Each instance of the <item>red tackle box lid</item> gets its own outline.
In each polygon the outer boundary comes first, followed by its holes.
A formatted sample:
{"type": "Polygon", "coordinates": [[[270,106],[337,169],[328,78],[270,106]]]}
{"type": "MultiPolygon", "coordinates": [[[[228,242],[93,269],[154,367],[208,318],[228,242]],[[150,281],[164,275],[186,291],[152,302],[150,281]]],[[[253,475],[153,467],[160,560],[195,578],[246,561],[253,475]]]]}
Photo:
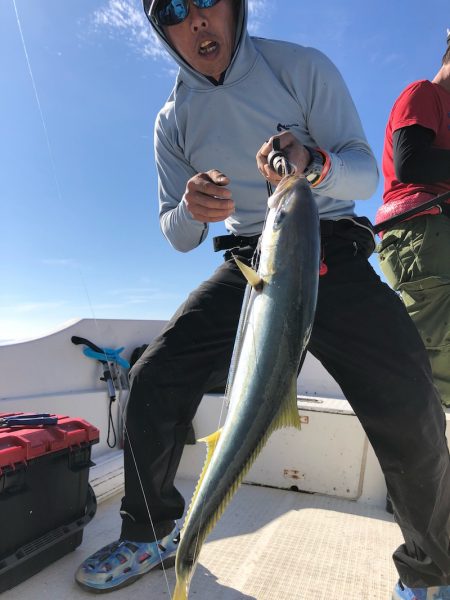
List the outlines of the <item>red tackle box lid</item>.
{"type": "MultiPolygon", "coordinates": [[[[29,427],[24,426],[0,427],[0,475],[4,467],[13,467],[18,464],[55,452],[88,443],[93,444],[99,441],[99,430],[85,420],[61,415],[50,415],[58,419],[57,424],[53,425],[29,427]]],[[[0,424],[3,418],[27,414],[28,413],[0,413],[0,424]]]]}

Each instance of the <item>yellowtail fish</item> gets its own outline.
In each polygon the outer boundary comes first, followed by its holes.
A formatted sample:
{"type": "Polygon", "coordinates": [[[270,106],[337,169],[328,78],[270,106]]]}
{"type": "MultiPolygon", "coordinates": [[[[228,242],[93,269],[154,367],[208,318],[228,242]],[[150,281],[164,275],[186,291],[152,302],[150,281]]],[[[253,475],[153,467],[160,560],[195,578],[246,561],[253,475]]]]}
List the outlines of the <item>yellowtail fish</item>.
{"type": "Polygon", "coordinates": [[[270,208],[262,235],[259,267],[257,272],[235,259],[248,281],[248,300],[243,306],[228,384],[229,411],[224,427],[204,440],[208,445],[206,462],[189,507],[176,557],[176,586],[172,600],[187,600],[190,581],[203,543],[221,516],[247,472],[272,433],[279,428],[290,426],[300,428],[300,420],[297,407],[297,378],[303,354],[310,337],[316,305],[320,254],[320,233],[318,211],[308,185],[302,180],[292,176],[283,179],[269,202],[270,208]]]}

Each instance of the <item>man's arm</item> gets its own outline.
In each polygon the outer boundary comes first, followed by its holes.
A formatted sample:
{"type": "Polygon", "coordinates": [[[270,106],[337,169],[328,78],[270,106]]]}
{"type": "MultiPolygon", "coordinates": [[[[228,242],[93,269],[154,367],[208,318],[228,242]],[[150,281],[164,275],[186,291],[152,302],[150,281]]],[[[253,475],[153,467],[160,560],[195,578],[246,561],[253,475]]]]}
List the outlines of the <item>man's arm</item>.
{"type": "Polygon", "coordinates": [[[393,152],[396,177],[401,183],[419,183],[430,184],[450,180],[450,150],[436,148],[432,146],[435,135],[434,131],[419,125],[411,125],[396,130],[393,135],[393,152]]]}
{"type": "Polygon", "coordinates": [[[170,139],[170,128],[163,109],[156,121],[155,126],[154,143],[156,166],[158,174],[158,190],[160,226],[164,235],[173,247],[179,251],[186,252],[199,245],[207,235],[207,225],[195,220],[189,212],[186,203],[182,202],[183,194],[188,180],[196,173],[185,159],[180,149],[170,139]]]}
{"type": "Polygon", "coordinates": [[[159,214],[161,228],[165,236],[173,247],[182,252],[187,252],[198,246],[206,238],[208,231],[208,223],[222,221],[226,219],[232,213],[234,209],[230,190],[226,187],[229,183],[228,177],[216,170],[212,170],[205,173],[196,173],[185,159],[180,148],[171,142],[170,137],[161,126],[161,120],[158,118],[155,128],[155,148],[156,164],[158,172],[158,190],[160,210],[159,214]]]}
{"type": "Polygon", "coordinates": [[[348,89],[340,73],[333,63],[322,52],[310,50],[311,58],[307,80],[299,83],[303,93],[301,101],[307,121],[308,130],[315,146],[323,149],[328,153],[330,160],[330,167],[326,177],[315,188],[315,193],[343,200],[368,199],[375,192],[378,181],[378,169],[376,160],[368,143],[357,111],[348,89]]]}

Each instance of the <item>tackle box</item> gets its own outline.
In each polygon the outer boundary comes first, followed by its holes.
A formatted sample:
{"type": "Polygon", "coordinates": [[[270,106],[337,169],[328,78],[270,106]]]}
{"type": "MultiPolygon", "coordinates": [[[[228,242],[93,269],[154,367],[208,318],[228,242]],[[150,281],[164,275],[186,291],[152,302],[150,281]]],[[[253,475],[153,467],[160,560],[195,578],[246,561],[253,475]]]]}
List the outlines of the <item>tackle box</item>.
{"type": "Polygon", "coordinates": [[[88,481],[92,445],[99,441],[99,430],[85,420],[58,415],[36,415],[51,418],[32,420],[35,415],[0,413],[0,593],[25,580],[81,544],[84,526],[92,519],[96,511],[95,495],[88,481]]]}

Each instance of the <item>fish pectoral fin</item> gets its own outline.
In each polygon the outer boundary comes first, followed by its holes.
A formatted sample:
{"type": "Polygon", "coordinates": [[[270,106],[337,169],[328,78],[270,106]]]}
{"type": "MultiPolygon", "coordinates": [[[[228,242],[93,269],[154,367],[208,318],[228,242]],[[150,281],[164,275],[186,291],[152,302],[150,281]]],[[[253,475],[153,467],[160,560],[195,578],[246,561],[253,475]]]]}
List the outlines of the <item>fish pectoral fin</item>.
{"type": "Polygon", "coordinates": [[[292,383],[289,391],[281,405],[277,416],[274,422],[274,430],[286,427],[294,427],[301,430],[301,421],[298,413],[297,400],[297,377],[295,377],[292,383]]]}
{"type": "Polygon", "coordinates": [[[256,290],[262,289],[264,282],[260,276],[255,270],[244,263],[239,259],[235,256],[233,256],[235,262],[250,285],[256,290]]]}

